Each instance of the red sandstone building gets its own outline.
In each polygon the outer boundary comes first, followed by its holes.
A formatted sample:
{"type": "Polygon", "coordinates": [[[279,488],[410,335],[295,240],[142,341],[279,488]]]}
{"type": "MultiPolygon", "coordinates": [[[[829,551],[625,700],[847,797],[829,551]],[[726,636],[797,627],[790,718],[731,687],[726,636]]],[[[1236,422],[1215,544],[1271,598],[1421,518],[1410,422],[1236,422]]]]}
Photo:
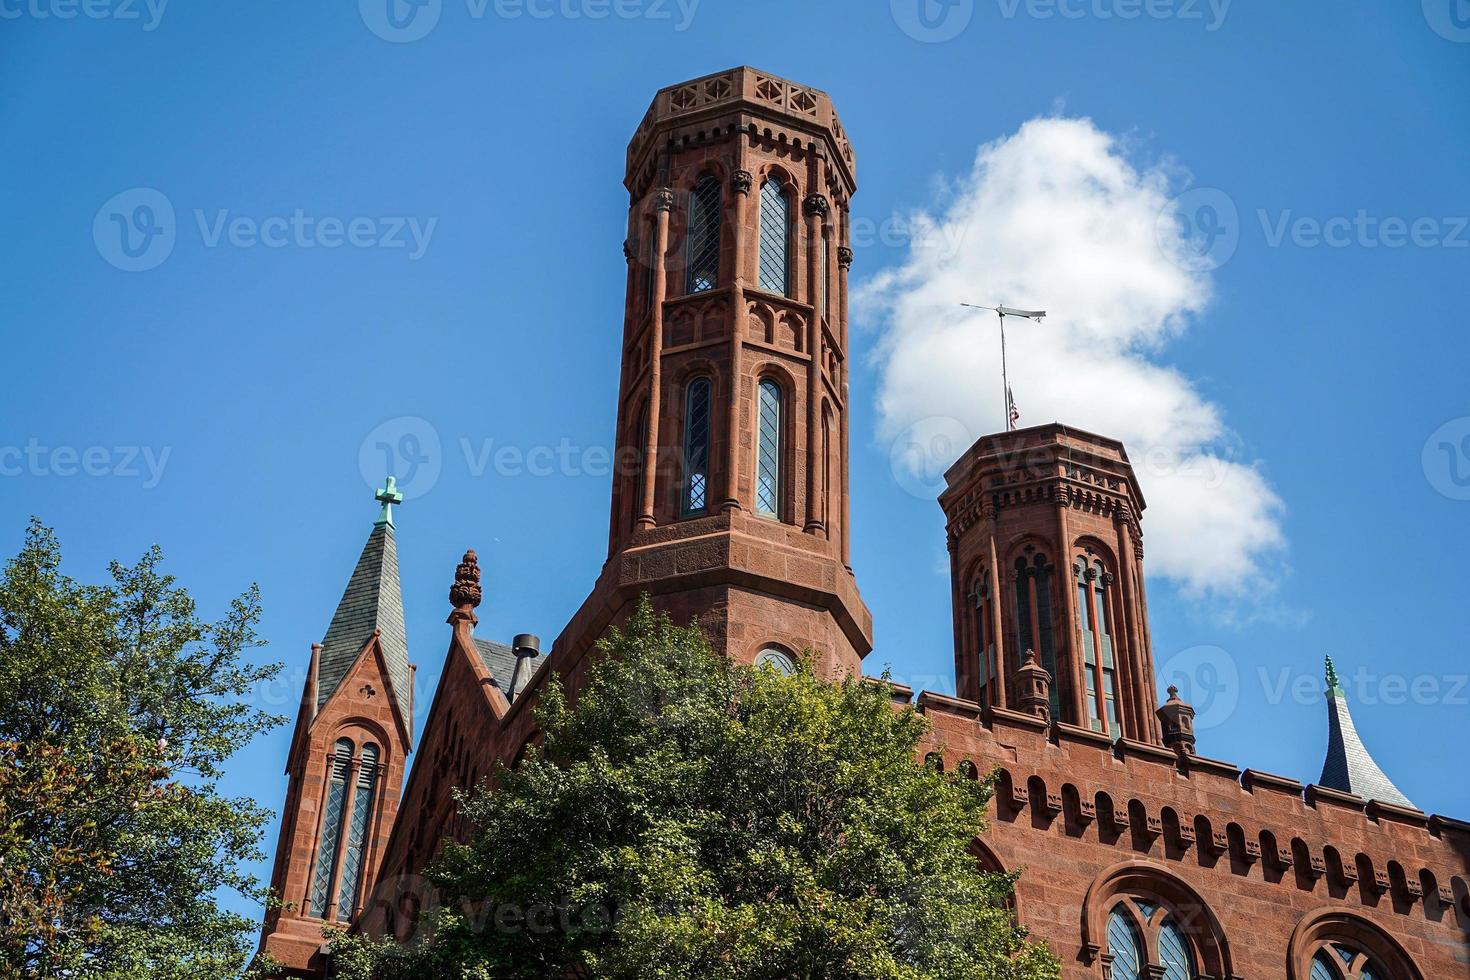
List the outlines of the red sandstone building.
{"type": "MultiPolygon", "coordinates": [[[[616,440],[623,461],[612,489],[608,559],[588,598],[544,657],[530,635],[504,646],[474,635],[481,574],[469,551],[450,588],[450,645],[412,769],[404,783],[415,710],[391,515],[393,486],[321,645],[316,646],[286,769],[289,782],[272,884],[284,905],[266,918],[262,947],[300,976],[321,976],[324,926],[406,937],[424,900],[417,876],[445,839],[462,835],[451,793],[519,756],[536,737],[532,706],[551,671],[576,684],[594,642],[645,591],[679,620],[697,619],[727,656],[782,665],[807,649],[827,677],[859,672],[871,645],[871,619],[856,586],[848,550],[848,336],[849,202],[856,188],[854,152],[826,93],[745,67],[660,90],[627,147],[628,271],[616,440]]],[[[1367,756],[1329,664],[1327,764],[1317,785],[1196,755],[1189,707],[1173,696],[1158,706],[1143,575],[1142,494],[1121,443],[1056,423],[982,438],[952,466],[942,498],[951,560],[958,698],[892,687],[895,702],[912,703],[933,723],[932,752],[946,768],[972,775],[1000,770],[991,828],[974,850],[988,867],[1024,870],[1015,894],[1018,919],[1060,955],[1066,979],[1463,980],[1470,977],[1470,825],[1417,810],[1367,756]]]]}

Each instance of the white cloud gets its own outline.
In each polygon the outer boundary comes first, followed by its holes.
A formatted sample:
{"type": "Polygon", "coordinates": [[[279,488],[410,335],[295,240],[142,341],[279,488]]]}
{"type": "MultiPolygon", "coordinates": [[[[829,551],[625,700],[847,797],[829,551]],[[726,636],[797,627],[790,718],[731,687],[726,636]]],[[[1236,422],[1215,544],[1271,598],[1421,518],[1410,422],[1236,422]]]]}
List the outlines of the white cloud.
{"type": "Polygon", "coordinates": [[[940,459],[904,458],[900,465],[931,479],[977,436],[1004,427],[995,315],[960,308],[961,301],[1049,310],[1043,325],[1008,319],[1010,377],[1024,425],[1060,420],[1125,440],[1149,503],[1145,521],[1148,568],[1194,593],[1233,598],[1260,586],[1273,557],[1284,547],[1280,500],[1256,466],[1236,459],[1238,442],[1223,422],[1220,408],[1203,397],[1189,378],[1159,360],[1160,352],[1206,307],[1212,291],[1209,273],[1188,260],[1186,243],[1158,229],[1172,229],[1171,175],[1163,164],[1140,169],[1128,159],[1119,141],[1086,119],[1039,117],[1011,136],[981,147],[973,171],[948,188],[936,210],[912,216],[913,236],[905,263],[866,282],[854,292],[858,318],[881,323],[879,419],[884,440],[917,430],[952,434],[930,442],[940,459]]]}

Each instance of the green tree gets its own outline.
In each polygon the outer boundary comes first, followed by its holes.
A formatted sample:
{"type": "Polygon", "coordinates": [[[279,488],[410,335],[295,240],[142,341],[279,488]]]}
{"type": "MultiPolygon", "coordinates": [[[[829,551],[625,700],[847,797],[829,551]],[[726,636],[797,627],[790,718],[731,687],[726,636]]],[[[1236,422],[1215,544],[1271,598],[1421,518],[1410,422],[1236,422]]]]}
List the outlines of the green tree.
{"type": "Polygon", "coordinates": [[[885,980],[1055,978],[1060,967],[1048,949],[1027,940],[1006,906],[1015,878],[981,873],[967,848],[982,829],[991,786],[915,764],[927,722],[911,709],[895,710],[883,687],[866,682],[824,683],[804,664],[793,677],[733,664],[712,651],[697,627],[679,627],[652,611],[645,597],[625,629],[611,633],[573,704],[557,682],[545,686],[537,711],[545,745],[461,803],[473,829],[467,844],[449,846],[428,877],[443,900],[422,940],[407,946],[346,937],[334,946],[342,979],[584,977],[684,980],[688,978],[881,978],[885,980]]]}
{"type": "Polygon", "coordinates": [[[158,569],[163,558],[156,546],[131,568],[113,562],[107,586],[83,585],[60,573],[60,548],[52,531],[32,520],[22,549],[0,576],[0,977],[215,978],[238,974],[249,958],[258,923],[220,908],[216,895],[228,891],[263,898],[258,882],[240,870],[241,861],[258,859],[261,830],[269,814],[247,800],[225,798],[216,790],[222,764],[250,738],[282,721],[248,705],[244,695],[276,674],[280,666],[252,666],[243,655],[258,645],[259,591],[251,586],[218,622],[202,621],[188,593],[158,569]]]}

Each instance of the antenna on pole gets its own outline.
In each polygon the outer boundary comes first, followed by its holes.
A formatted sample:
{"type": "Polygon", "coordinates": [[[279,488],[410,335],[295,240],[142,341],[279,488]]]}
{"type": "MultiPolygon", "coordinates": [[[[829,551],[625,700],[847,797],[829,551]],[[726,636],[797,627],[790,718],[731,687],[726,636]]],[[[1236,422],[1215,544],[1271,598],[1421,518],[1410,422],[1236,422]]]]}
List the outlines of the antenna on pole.
{"type": "Polygon", "coordinates": [[[1046,315],[1046,311],[1030,311],[1011,308],[1003,305],[985,306],[961,302],[962,307],[993,311],[997,313],[1000,323],[1000,331],[1004,404],[1004,415],[1007,431],[1013,431],[1019,417],[1009,384],[1004,321],[1007,316],[1022,317],[1039,323],[1046,315]]]}

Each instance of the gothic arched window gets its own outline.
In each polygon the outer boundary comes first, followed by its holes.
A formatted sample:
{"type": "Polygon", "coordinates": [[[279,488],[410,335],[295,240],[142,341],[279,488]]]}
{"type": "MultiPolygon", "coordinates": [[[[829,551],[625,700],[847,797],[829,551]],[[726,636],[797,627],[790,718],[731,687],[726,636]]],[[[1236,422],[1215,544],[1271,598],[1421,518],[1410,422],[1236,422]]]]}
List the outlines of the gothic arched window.
{"type": "Polygon", "coordinates": [[[1016,576],[1015,582],[1017,621],[1017,644],[1015,654],[1018,668],[1024,662],[1026,650],[1034,650],[1042,667],[1051,675],[1050,697],[1052,718],[1073,723],[1070,711],[1063,713],[1060,683],[1053,640],[1051,591],[1052,567],[1044,555],[1038,554],[1030,557],[1023,556],[1017,559],[1015,565],[1016,576]]]}
{"type": "Polygon", "coordinates": [[[362,750],[353,798],[337,905],[337,919],[346,922],[352,913],[356,903],[365,840],[370,819],[378,774],[379,750],[376,745],[366,744],[362,750]]]}
{"type": "Polygon", "coordinates": [[[705,175],[696,182],[690,198],[688,220],[686,293],[695,293],[713,289],[718,285],[721,243],[721,191],[719,181],[712,175],[705,175]]]}
{"type": "Polygon", "coordinates": [[[1108,950],[1112,957],[1111,977],[1115,980],[1141,980],[1144,957],[1139,937],[1131,916],[1120,905],[1113,910],[1109,917],[1107,930],[1108,950]]]}
{"type": "Polygon", "coordinates": [[[978,700],[981,704],[999,703],[996,687],[998,669],[995,638],[993,629],[996,597],[993,591],[990,572],[982,569],[972,594],[975,611],[974,635],[978,654],[978,700]]]}
{"type": "Polygon", "coordinates": [[[785,190],[776,178],[768,176],[762,184],[759,247],[758,282],[761,289],[787,296],[789,287],[790,245],[790,200],[785,190]]]}
{"type": "Polygon", "coordinates": [[[683,465],[684,481],[681,505],[681,512],[686,515],[700,513],[707,509],[710,444],[710,404],[711,384],[708,378],[700,377],[690,383],[686,394],[683,465]]]}
{"type": "Polygon", "coordinates": [[[797,668],[795,660],[783,649],[773,646],[768,646],[758,653],[755,664],[758,668],[767,667],[782,675],[790,675],[796,672],[797,668]]]}
{"type": "Polygon", "coordinates": [[[307,914],[317,918],[324,918],[339,854],[347,791],[347,777],[350,772],[354,746],[348,738],[337,741],[330,765],[328,792],[321,825],[317,860],[307,914]]]}
{"type": "Polygon", "coordinates": [[[1328,942],[1312,958],[1310,980],[1389,980],[1389,974],[1364,952],[1345,943],[1328,942]]]}
{"type": "Polygon", "coordinates": [[[1107,926],[1108,951],[1112,957],[1112,977],[1116,980],[1140,980],[1144,977],[1158,977],[1162,980],[1196,980],[1195,958],[1189,941],[1170,910],[1152,901],[1138,898],[1120,900],[1110,911],[1107,926]]]}
{"type": "Polygon", "coordinates": [[[1084,672],[1089,725],[1095,731],[1105,731],[1117,736],[1121,733],[1117,703],[1116,660],[1114,653],[1112,599],[1113,576],[1106,570],[1102,561],[1092,554],[1088,552],[1074,558],[1073,568],[1077,599],[1078,628],[1085,667],[1084,672]]]}
{"type": "Polygon", "coordinates": [[[757,460],[756,502],[757,514],[779,518],[781,490],[782,394],[780,386],[774,380],[766,379],[759,383],[759,414],[757,460]]]}

